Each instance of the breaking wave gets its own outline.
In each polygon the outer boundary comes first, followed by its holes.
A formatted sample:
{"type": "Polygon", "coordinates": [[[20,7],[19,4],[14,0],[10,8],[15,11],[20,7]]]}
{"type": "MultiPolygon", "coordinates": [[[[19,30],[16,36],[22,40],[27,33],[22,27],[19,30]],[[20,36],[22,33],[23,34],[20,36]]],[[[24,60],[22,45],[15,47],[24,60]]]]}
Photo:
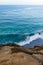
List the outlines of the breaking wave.
{"type": "Polygon", "coordinates": [[[19,42],[18,44],[22,46],[26,44],[31,44],[29,43],[35,40],[40,38],[43,39],[43,31],[42,33],[38,33],[31,36],[27,36],[27,38],[23,41],[19,42]]]}

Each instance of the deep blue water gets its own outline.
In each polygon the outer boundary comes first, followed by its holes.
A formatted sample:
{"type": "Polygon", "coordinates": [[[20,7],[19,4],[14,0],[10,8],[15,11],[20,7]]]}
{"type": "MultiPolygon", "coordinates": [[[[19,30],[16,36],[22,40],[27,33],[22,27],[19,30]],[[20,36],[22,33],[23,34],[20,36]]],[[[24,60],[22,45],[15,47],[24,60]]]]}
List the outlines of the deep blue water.
{"type": "Polygon", "coordinates": [[[0,5],[0,43],[13,42],[18,42],[23,41],[28,37],[26,36],[30,36],[39,32],[43,31],[43,6],[32,6],[28,5],[30,6],[22,5],[0,5]]]}

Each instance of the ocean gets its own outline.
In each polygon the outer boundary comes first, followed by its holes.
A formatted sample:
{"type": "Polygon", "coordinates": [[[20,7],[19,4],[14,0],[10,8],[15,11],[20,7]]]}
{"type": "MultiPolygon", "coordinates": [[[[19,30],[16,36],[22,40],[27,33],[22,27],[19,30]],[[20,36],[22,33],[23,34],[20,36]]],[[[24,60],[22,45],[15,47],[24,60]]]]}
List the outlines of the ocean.
{"type": "Polygon", "coordinates": [[[34,6],[30,5],[0,5],[0,44],[13,43],[19,44],[22,45],[29,43],[33,40],[37,39],[38,38],[42,38],[43,40],[43,6],[36,6],[32,5],[34,6]]]}

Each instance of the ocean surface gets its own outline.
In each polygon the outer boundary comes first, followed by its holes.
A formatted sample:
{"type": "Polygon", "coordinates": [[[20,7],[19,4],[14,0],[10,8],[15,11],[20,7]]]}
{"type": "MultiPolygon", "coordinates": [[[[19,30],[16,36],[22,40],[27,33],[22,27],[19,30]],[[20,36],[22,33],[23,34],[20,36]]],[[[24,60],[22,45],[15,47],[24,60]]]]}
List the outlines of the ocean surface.
{"type": "Polygon", "coordinates": [[[37,39],[38,38],[42,38],[43,40],[43,6],[39,6],[25,5],[0,5],[0,44],[11,43],[9,42],[18,44],[23,45],[29,43],[33,40],[37,39]]]}

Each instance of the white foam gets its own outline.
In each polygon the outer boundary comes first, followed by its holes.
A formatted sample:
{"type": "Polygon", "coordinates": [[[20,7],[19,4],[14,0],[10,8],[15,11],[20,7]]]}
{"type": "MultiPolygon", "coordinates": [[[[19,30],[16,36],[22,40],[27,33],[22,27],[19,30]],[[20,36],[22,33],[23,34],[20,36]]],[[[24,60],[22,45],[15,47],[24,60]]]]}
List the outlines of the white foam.
{"type": "Polygon", "coordinates": [[[40,38],[43,39],[43,33],[39,34],[38,33],[34,35],[29,37],[28,35],[27,37],[24,41],[17,43],[22,46],[26,44],[28,44],[33,41],[40,38]]]}
{"type": "Polygon", "coordinates": [[[43,31],[40,35],[40,38],[43,39],[43,31]]]}
{"type": "Polygon", "coordinates": [[[19,42],[18,44],[22,46],[23,45],[27,44],[29,41],[29,37],[28,37],[23,41],[19,42]]]}

